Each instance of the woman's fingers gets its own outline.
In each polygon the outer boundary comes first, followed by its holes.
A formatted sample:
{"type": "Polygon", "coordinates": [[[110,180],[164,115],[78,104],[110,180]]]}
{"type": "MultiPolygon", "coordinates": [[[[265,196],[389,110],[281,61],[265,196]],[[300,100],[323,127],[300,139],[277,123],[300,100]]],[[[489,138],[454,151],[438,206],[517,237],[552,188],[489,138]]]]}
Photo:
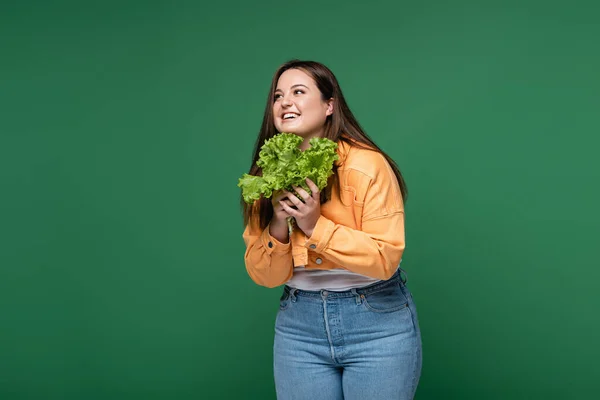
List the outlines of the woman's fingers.
{"type": "Polygon", "coordinates": [[[283,191],[278,191],[280,192],[275,192],[272,197],[272,202],[274,209],[275,213],[281,210],[280,202],[284,202],[286,204],[290,207],[295,207],[291,200],[290,201],[287,197],[288,195],[283,191]]]}
{"type": "Polygon", "coordinates": [[[295,206],[292,202],[292,201],[286,198],[287,199],[279,200],[282,202],[285,204],[286,204],[291,207],[294,208],[295,206]]]}
{"type": "Polygon", "coordinates": [[[273,201],[276,202],[277,202],[282,199],[288,196],[287,195],[285,192],[286,191],[278,191],[273,194],[273,201]]]}
{"type": "Polygon", "coordinates": [[[296,186],[292,186],[297,193],[301,196],[305,203],[309,198],[310,200],[311,196],[312,195],[309,195],[307,191],[305,191],[302,187],[296,186]]]}
{"type": "Polygon", "coordinates": [[[305,180],[310,189],[312,193],[312,198],[316,200],[319,200],[320,196],[320,192],[318,187],[313,181],[308,178],[305,179],[307,180],[305,180]]]}
{"type": "Polygon", "coordinates": [[[295,217],[299,215],[297,209],[291,207],[284,202],[283,201],[279,201],[279,203],[284,211],[285,211],[291,216],[295,217]]]}
{"type": "Polygon", "coordinates": [[[304,189],[299,186],[292,185],[292,187],[298,196],[293,193],[288,191],[285,189],[274,193],[272,198],[274,206],[278,204],[281,204],[283,209],[289,212],[289,210],[294,211],[299,209],[303,209],[309,204],[313,204],[313,201],[319,202],[319,198],[320,194],[317,185],[307,178],[306,181],[312,193],[310,194],[304,189]],[[287,208],[282,206],[287,206],[287,208]]]}

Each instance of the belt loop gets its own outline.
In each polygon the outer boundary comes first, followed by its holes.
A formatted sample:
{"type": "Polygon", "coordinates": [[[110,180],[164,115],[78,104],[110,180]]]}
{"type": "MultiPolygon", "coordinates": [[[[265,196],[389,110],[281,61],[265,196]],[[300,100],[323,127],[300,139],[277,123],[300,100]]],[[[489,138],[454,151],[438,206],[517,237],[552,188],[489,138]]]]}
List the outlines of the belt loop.
{"type": "Polygon", "coordinates": [[[355,297],[357,306],[361,304],[361,297],[357,292],[355,288],[353,288],[352,287],[351,292],[355,297]]]}
{"type": "Polygon", "coordinates": [[[406,271],[399,267],[399,275],[401,282],[405,285],[407,281],[407,275],[406,271]],[[404,274],[404,279],[402,275],[402,274],[404,274]]]}
{"type": "Polygon", "coordinates": [[[296,302],[296,298],[295,293],[299,290],[296,288],[292,288],[290,291],[290,298],[292,302],[296,302]]]}

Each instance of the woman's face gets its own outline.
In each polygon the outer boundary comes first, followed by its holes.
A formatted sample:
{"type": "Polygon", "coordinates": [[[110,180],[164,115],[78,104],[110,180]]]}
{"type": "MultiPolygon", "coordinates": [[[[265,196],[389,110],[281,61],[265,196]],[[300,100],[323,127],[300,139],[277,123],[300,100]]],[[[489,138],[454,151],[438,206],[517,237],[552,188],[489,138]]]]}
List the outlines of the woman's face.
{"type": "Polygon", "coordinates": [[[333,113],[333,100],[323,101],[319,90],[311,76],[299,69],[288,69],[279,78],[274,96],[273,111],[274,123],[278,132],[294,133],[304,138],[305,142],[314,137],[321,137],[327,116],[333,113]]]}

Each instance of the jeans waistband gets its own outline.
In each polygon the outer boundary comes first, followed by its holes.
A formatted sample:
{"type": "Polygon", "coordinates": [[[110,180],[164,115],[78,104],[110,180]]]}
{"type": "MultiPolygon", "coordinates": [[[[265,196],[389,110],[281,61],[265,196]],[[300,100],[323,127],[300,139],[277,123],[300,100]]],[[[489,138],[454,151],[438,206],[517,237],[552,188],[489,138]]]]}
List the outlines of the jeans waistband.
{"type": "Polygon", "coordinates": [[[316,297],[321,298],[324,294],[331,298],[341,298],[350,297],[363,294],[366,295],[375,292],[392,285],[397,284],[405,285],[407,281],[406,277],[403,280],[401,272],[406,276],[406,272],[399,267],[398,270],[387,280],[374,283],[364,287],[342,291],[334,291],[326,290],[312,291],[293,288],[287,285],[284,286],[284,292],[293,296],[297,296],[316,297]]]}

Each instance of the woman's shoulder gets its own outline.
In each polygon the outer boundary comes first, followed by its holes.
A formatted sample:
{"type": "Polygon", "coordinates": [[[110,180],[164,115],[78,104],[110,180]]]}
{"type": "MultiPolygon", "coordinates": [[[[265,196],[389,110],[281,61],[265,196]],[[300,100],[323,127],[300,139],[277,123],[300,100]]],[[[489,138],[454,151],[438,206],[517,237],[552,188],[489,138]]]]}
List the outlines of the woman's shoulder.
{"type": "Polygon", "coordinates": [[[389,167],[388,162],[381,152],[375,149],[353,144],[354,145],[348,145],[344,159],[343,167],[344,169],[355,170],[364,174],[373,179],[379,175],[382,170],[387,170],[389,167]]]}

